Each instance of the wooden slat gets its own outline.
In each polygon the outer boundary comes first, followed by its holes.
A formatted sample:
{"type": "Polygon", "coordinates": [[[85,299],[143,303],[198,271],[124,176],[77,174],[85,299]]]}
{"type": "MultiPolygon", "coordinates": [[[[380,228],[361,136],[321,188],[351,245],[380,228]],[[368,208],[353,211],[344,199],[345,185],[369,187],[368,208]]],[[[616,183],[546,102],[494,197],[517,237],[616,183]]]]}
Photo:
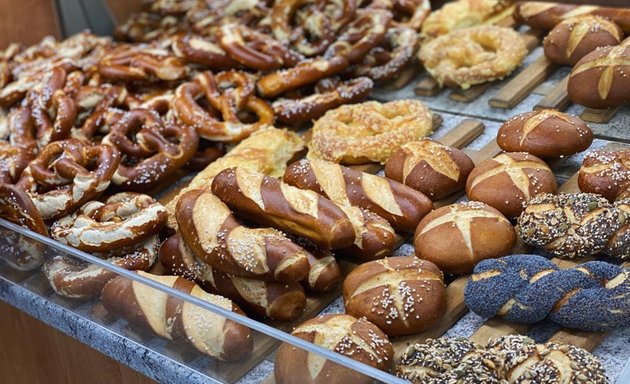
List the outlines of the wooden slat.
{"type": "Polygon", "coordinates": [[[467,145],[480,135],[482,134],[485,129],[485,125],[481,122],[476,120],[464,120],[456,127],[440,138],[439,141],[443,144],[458,148],[462,148],[467,145]]]}
{"type": "Polygon", "coordinates": [[[489,103],[492,107],[505,109],[509,109],[514,107],[528,95],[541,83],[557,69],[557,65],[553,64],[543,55],[542,55],[506,84],[494,97],[490,99],[489,103]]]}
{"type": "Polygon", "coordinates": [[[482,161],[486,159],[491,158],[502,152],[502,151],[496,142],[496,140],[492,140],[478,151],[465,151],[473,161],[475,164],[479,164],[482,161]]]}
{"type": "Polygon", "coordinates": [[[580,117],[585,121],[589,122],[602,124],[607,123],[613,118],[620,108],[598,109],[586,108],[582,113],[580,117]]]}
{"type": "Polygon", "coordinates": [[[524,324],[508,322],[500,318],[493,318],[488,320],[479,328],[475,332],[469,339],[474,342],[484,345],[491,339],[512,334],[524,334],[530,328],[530,324],[524,324]]]}
{"type": "Polygon", "coordinates": [[[554,109],[562,111],[566,109],[571,103],[571,100],[568,95],[567,88],[569,78],[569,74],[558,83],[557,83],[549,93],[534,106],[534,110],[549,109],[554,109]]]}
{"type": "Polygon", "coordinates": [[[426,96],[434,96],[440,93],[441,89],[440,85],[438,83],[434,78],[428,75],[422,79],[418,82],[414,88],[415,95],[426,96]]]}
{"type": "Polygon", "coordinates": [[[411,63],[398,74],[395,79],[385,83],[379,86],[381,89],[393,91],[401,89],[407,85],[416,78],[422,72],[421,68],[421,64],[415,60],[411,63]]]}
{"type": "Polygon", "coordinates": [[[453,89],[449,95],[449,98],[456,101],[469,103],[477,99],[481,95],[490,87],[491,83],[489,82],[487,83],[474,85],[469,88],[465,89],[453,89]]]}

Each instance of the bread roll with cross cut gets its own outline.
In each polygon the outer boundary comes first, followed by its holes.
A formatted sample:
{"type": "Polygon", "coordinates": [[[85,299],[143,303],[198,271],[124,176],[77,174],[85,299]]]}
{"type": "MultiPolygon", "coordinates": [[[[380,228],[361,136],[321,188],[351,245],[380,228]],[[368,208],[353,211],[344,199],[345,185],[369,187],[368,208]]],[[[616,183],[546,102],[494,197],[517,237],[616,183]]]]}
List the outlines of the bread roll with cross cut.
{"type": "Polygon", "coordinates": [[[516,233],[510,222],[497,210],[483,203],[473,201],[464,203],[453,204],[433,211],[422,220],[417,229],[414,238],[414,246],[416,254],[419,258],[428,260],[437,265],[443,272],[456,274],[469,273],[479,261],[490,258],[500,257],[508,254],[512,249],[516,241],[516,233]]]}
{"type": "Polygon", "coordinates": [[[414,256],[387,258],[362,264],[348,275],[344,281],[343,292],[346,313],[358,318],[364,317],[377,326],[389,336],[400,336],[418,333],[431,328],[441,319],[445,309],[445,288],[442,273],[438,267],[429,261],[421,260],[414,256]]]}
{"type": "Polygon", "coordinates": [[[433,200],[438,200],[458,191],[464,188],[468,176],[474,167],[472,160],[462,151],[456,148],[447,146],[429,139],[424,139],[405,144],[393,153],[388,159],[385,165],[385,176],[391,179],[402,183],[425,194],[433,200]]]}
{"type": "Polygon", "coordinates": [[[493,207],[509,218],[517,217],[524,210],[524,204],[533,197],[546,193],[557,193],[557,182],[554,175],[546,163],[537,157],[527,153],[503,153],[491,159],[486,160],[477,165],[468,178],[466,186],[466,193],[469,199],[483,202],[493,207]]]}
{"type": "MultiPolygon", "coordinates": [[[[365,319],[357,319],[350,315],[338,314],[322,316],[309,320],[295,328],[292,335],[336,352],[373,367],[384,370],[388,369],[393,363],[394,354],[393,347],[384,333],[377,327],[365,319]]],[[[318,355],[313,354],[283,342],[277,351],[274,369],[274,376],[277,384],[364,384],[371,383],[373,379],[349,368],[337,364],[318,355]]]]}
{"type": "Polygon", "coordinates": [[[622,199],[630,198],[630,148],[617,151],[606,151],[600,150],[589,153],[584,159],[578,175],[578,186],[582,192],[600,194],[610,201],[622,199]]]}

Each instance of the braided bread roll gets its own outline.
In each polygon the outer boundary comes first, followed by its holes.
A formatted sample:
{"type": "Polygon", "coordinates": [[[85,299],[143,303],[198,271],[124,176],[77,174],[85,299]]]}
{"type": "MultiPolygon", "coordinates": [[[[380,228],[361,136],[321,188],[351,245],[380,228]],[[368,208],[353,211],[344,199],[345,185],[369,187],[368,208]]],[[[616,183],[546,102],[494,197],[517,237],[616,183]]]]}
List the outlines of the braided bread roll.
{"type": "Polygon", "coordinates": [[[355,233],[352,224],[345,213],[334,203],[312,191],[299,189],[259,172],[252,171],[241,167],[225,169],[215,177],[212,183],[212,192],[230,207],[247,219],[262,225],[269,225],[306,238],[327,249],[340,249],[349,247],[354,243],[355,233]]]}
{"type": "Polygon", "coordinates": [[[306,297],[302,286],[297,283],[282,283],[271,281],[266,281],[237,277],[216,270],[197,258],[178,233],[172,236],[163,243],[159,251],[160,262],[166,269],[175,274],[196,282],[207,291],[227,297],[242,306],[248,314],[275,319],[282,321],[290,321],[296,319],[303,311],[306,305],[306,297]]]}
{"type": "Polygon", "coordinates": [[[630,259],[630,198],[628,198],[615,202],[615,207],[619,214],[621,226],[609,239],[603,252],[609,256],[618,258],[622,260],[626,260],[630,259]]]}
{"type": "MultiPolygon", "coordinates": [[[[191,346],[202,353],[223,361],[236,361],[244,359],[251,353],[253,346],[253,338],[249,328],[216,314],[125,277],[120,276],[107,283],[102,292],[102,302],[107,311],[115,316],[123,318],[135,325],[149,330],[161,337],[191,346]]],[[[229,300],[221,296],[209,294],[189,280],[176,276],[157,276],[138,271],[140,275],[195,297],[239,314],[244,315],[241,309],[229,300]]]]}
{"type": "Polygon", "coordinates": [[[562,270],[546,258],[534,255],[513,255],[498,259],[484,260],[477,265],[465,289],[465,303],[472,311],[486,318],[498,316],[510,321],[531,324],[547,318],[565,327],[591,331],[604,331],[625,326],[630,315],[630,270],[608,263],[596,261],[583,263],[574,268],[562,270]]]}

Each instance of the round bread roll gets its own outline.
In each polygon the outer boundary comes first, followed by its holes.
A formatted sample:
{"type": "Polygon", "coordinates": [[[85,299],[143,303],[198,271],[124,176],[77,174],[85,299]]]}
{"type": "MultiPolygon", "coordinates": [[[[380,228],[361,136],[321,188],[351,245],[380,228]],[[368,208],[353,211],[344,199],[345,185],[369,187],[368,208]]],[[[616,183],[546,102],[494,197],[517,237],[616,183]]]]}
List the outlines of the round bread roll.
{"type": "Polygon", "coordinates": [[[469,273],[479,261],[490,258],[497,258],[508,254],[512,249],[516,241],[516,233],[510,222],[497,210],[481,202],[469,202],[450,205],[433,211],[422,220],[417,228],[414,239],[414,245],[416,254],[419,258],[431,261],[446,273],[458,274],[469,273]]]}
{"type": "Polygon", "coordinates": [[[441,199],[464,188],[467,177],[474,167],[473,161],[462,151],[456,148],[450,147],[429,139],[418,140],[403,145],[390,156],[385,165],[385,176],[402,183],[423,193],[433,200],[441,199]]]}
{"type": "Polygon", "coordinates": [[[561,65],[574,65],[583,57],[597,48],[607,46],[614,46],[620,44],[623,39],[623,32],[619,26],[612,21],[600,16],[586,14],[570,18],[564,20],[555,26],[546,37],[543,42],[545,56],[552,62],[561,65]]]}
{"type": "Polygon", "coordinates": [[[413,256],[387,258],[362,264],[348,275],[343,284],[343,291],[346,313],[358,318],[365,317],[390,336],[400,336],[418,333],[433,327],[441,318],[445,309],[445,289],[442,273],[438,267],[429,261],[419,259],[413,256]]]}
{"type": "Polygon", "coordinates": [[[497,143],[502,150],[509,152],[526,152],[541,158],[558,158],[571,155],[586,150],[591,144],[593,140],[593,133],[585,122],[577,117],[554,110],[548,109],[523,113],[516,116],[506,121],[500,128],[497,135],[497,143]]]}
{"type": "Polygon", "coordinates": [[[611,152],[603,151],[594,151],[588,154],[584,159],[579,172],[578,181],[578,186],[582,192],[601,194],[611,202],[617,199],[621,199],[630,198],[630,149],[611,152]]]}
{"type": "Polygon", "coordinates": [[[557,182],[554,175],[545,162],[535,156],[525,153],[503,153],[491,159],[485,160],[474,168],[468,178],[466,186],[466,193],[469,199],[483,202],[495,208],[509,218],[518,217],[523,210],[525,203],[533,197],[545,193],[557,193],[557,182]]]}
{"type": "Polygon", "coordinates": [[[534,198],[530,201],[518,220],[518,233],[525,243],[534,247],[542,248],[555,256],[569,258],[585,257],[597,254],[603,250],[612,236],[621,226],[619,211],[610,205],[606,199],[598,195],[583,193],[572,193],[557,195],[545,194],[534,198]]]}
{"type": "MultiPolygon", "coordinates": [[[[326,348],[378,369],[386,370],[392,365],[394,354],[393,347],[384,333],[377,327],[365,319],[357,319],[353,316],[341,314],[333,314],[318,317],[307,321],[295,328],[292,335],[326,348]]],[[[278,348],[274,368],[275,380],[277,384],[356,384],[371,383],[373,379],[349,368],[339,365],[320,356],[295,347],[289,344],[284,343],[278,348]]]]}

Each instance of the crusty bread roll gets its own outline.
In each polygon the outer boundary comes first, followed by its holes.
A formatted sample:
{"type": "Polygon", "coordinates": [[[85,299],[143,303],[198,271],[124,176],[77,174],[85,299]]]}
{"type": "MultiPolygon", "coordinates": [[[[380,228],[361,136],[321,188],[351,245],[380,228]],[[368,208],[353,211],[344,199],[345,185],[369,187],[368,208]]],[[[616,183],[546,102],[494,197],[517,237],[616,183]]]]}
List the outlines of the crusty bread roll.
{"type": "Polygon", "coordinates": [[[589,153],[583,160],[578,176],[578,184],[579,188],[582,192],[599,194],[603,196],[611,202],[620,199],[630,198],[630,148],[617,151],[604,151],[600,150],[589,153]]]}
{"type": "Polygon", "coordinates": [[[554,110],[546,109],[537,111],[527,112],[517,115],[506,121],[500,128],[497,134],[497,143],[502,150],[509,152],[526,152],[541,158],[556,158],[567,156],[584,151],[593,143],[593,133],[585,122],[578,117],[554,110]]]}
{"type": "Polygon", "coordinates": [[[421,192],[434,200],[438,200],[458,191],[464,188],[468,176],[474,167],[472,160],[462,151],[456,148],[447,146],[429,139],[424,139],[405,144],[393,153],[388,159],[385,165],[385,176],[391,179],[402,183],[421,192]]]}
{"type": "MultiPolygon", "coordinates": [[[[393,347],[384,333],[377,327],[365,319],[357,319],[349,315],[339,314],[321,316],[307,321],[296,328],[291,334],[295,336],[379,369],[387,369],[392,365],[394,356],[393,347]]],[[[275,380],[277,384],[365,384],[370,383],[374,380],[356,371],[337,364],[324,358],[288,344],[283,343],[277,351],[274,369],[275,380]]]]}
{"type": "Polygon", "coordinates": [[[471,272],[475,265],[481,260],[499,257],[506,255],[511,251],[516,241],[516,233],[510,222],[497,210],[483,203],[476,202],[454,204],[435,210],[424,218],[418,226],[414,239],[414,245],[416,254],[419,258],[428,260],[435,264],[444,272],[458,274],[471,272]]]}
{"type": "Polygon", "coordinates": [[[523,211],[525,203],[535,196],[546,193],[557,193],[557,182],[553,173],[544,161],[535,156],[525,153],[503,153],[491,159],[485,160],[475,167],[468,178],[466,186],[466,193],[469,199],[483,202],[493,207],[509,218],[517,217],[523,211]]]}
{"type": "Polygon", "coordinates": [[[400,336],[418,333],[431,328],[441,319],[445,309],[445,289],[442,273],[438,267],[429,261],[421,260],[414,256],[387,258],[362,264],[348,275],[344,281],[343,292],[346,313],[358,318],[364,317],[377,326],[389,336],[400,336]]]}
{"type": "MultiPolygon", "coordinates": [[[[119,276],[109,281],[102,290],[102,302],[107,311],[115,316],[125,319],[136,326],[149,330],[161,337],[191,346],[206,355],[225,361],[236,361],[244,359],[252,352],[253,340],[250,329],[236,322],[150,287],[123,276],[119,276]]],[[[176,276],[158,276],[139,271],[138,274],[197,298],[231,311],[244,315],[241,309],[230,300],[220,296],[207,293],[194,283],[184,278],[176,276]]]]}

